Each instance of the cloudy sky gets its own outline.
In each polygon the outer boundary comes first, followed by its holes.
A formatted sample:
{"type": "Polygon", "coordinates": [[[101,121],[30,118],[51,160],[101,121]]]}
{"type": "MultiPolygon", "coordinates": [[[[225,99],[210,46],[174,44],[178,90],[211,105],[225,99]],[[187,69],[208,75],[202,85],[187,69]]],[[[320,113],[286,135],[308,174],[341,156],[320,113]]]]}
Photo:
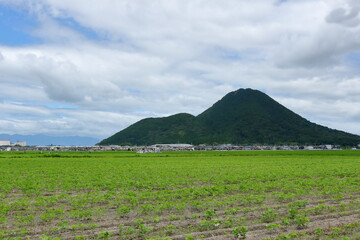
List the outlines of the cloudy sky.
{"type": "Polygon", "coordinates": [[[251,88],[261,90],[295,112],[313,122],[360,135],[360,1],[354,0],[132,0],[0,0],[0,134],[33,134],[93,136],[101,139],[109,136],[143,118],[165,116],[181,112],[199,114],[227,93],[240,88],[251,88]]]}

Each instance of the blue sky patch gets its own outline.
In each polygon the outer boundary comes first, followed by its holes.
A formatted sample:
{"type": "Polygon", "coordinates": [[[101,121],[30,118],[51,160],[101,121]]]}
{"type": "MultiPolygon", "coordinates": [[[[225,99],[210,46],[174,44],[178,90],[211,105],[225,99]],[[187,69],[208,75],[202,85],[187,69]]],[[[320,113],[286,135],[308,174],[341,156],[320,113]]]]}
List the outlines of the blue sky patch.
{"type": "Polygon", "coordinates": [[[78,107],[71,105],[67,104],[55,103],[42,103],[44,104],[40,104],[48,108],[53,109],[77,109],[78,107]]]}
{"type": "Polygon", "coordinates": [[[89,39],[96,40],[103,40],[104,38],[97,33],[97,32],[90,28],[85,27],[79,24],[78,22],[71,18],[56,18],[56,19],[60,24],[73,30],[81,34],[87,38],[89,39]]]}
{"type": "Polygon", "coordinates": [[[137,89],[133,88],[127,88],[126,90],[131,93],[135,93],[136,94],[141,93],[141,91],[137,89]]]}
{"type": "Polygon", "coordinates": [[[212,49],[212,52],[215,56],[216,57],[221,57],[221,59],[230,61],[259,62],[263,61],[265,60],[263,55],[260,51],[260,50],[250,48],[245,50],[240,51],[232,49],[217,46],[212,49]]]}
{"type": "Polygon", "coordinates": [[[78,107],[73,105],[60,103],[48,103],[32,101],[24,101],[22,102],[14,100],[8,99],[0,98],[0,103],[7,103],[19,105],[26,106],[38,106],[45,107],[51,109],[78,109],[78,107]]]}
{"type": "Polygon", "coordinates": [[[15,10],[15,9],[0,5],[0,45],[15,46],[23,45],[36,44],[41,43],[41,40],[31,35],[31,31],[38,26],[38,22],[37,22],[36,18],[30,15],[26,12],[19,9],[15,10]]]}
{"type": "Polygon", "coordinates": [[[347,58],[345,58],[349,65],[357,69],[358,72],[360,70],[358,70],[360,66],[360,53],[350,53],[345,57],[347,58]]]}

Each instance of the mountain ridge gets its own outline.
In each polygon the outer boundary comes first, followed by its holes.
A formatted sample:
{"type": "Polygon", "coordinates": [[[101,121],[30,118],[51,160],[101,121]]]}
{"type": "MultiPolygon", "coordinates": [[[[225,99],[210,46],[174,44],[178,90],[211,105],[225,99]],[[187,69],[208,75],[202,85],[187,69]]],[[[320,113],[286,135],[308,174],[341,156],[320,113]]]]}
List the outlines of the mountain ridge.
{"type": "Polygon", "coordinates": [[[98,145],[108,145],[112,144],[125,145],[150,145],[158,143],[174,143],[207,144],[213,145],[222,144],[322,144],[355,145],[360,143],[360,136],[328,128],[311,122],[290,110],[285,107],[261,91],[251,89],[239,89],[229,93],[197,116],[185,113],[181,113],[161,118],[149,118],[143,119],[133,124],[127,128],[101,141],[98,145]]]}

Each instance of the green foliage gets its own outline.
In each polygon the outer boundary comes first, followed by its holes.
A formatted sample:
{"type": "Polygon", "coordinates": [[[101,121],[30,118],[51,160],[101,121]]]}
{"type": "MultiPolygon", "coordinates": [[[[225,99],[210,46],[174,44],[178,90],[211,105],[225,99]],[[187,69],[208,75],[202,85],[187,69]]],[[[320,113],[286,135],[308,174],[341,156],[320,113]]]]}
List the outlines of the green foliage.
{"type": "Polygon", "coordinates": [[[153,228],[151,227],[147,227],[147,226],[143,224],[139,224],[138,227],[140,235],[145,235],[153,230],[153,228]]]}
{"type": "Polygon", "coordinates": [[[73,238],[76,240],[85,240],[88,238],[86,236],[82,235],[77,235],[73,238]]]}
{"type": "Polygon", "coordinates": [[[239,212],[239,208],[229,208],[231,209],[228,209],[224,212],[228,215],[235,215],[239,212]]]}
{"type": "Polygon", "coordinates": [[[298,229],[302,229],[307,227],[307,225],[309,222],[310,221],[307,217],[303,216],[297,216],[294,220],[295,223],[298,229]]]}
{"type": "MultiPolygon", "coordinates": [[[[303,228],[310,224],[306,218],[317,220],[315,215],[333,213],[334,218],[352,215],[359,209],[360,203],[357,198],[359,186],[358,178],[360,151],[272,151],[170,152],[148,155],[127,152],[59,152],[57,158],[48,158],[37,152],[0,152],[0,219],[4,219],[0,224],[0,239],[34,239],[41,235],[50,238],[69,236],[80,239],[106,238],[123,240],[134,239],[161,239],[167,236],[185,236],[191,234],[192,238],[200,239],[203,233],[205,239],[210,236],[209,231],[224,232],[224,240],[235,234],[230,232],[238,226],[248,226],[252,230],[253,226],[265,221],[271,222],[264,233],[273,238],[276,232],[288,231],[296,227],[303,228]],[[333,197],[344,195],[344,201],[333,201],[333,197]],[[117,230],[112,223],[121,223],[117,230]],[[115,235],[110,238],[105,232],[115,235]],[[111,224],[105,225],[105,220],[111,224]]],[[[358,225],[354,223],[331,229],[324,228],[322,233],[317,234],[309,228],[306,232],[310,234],[310,238],[304,238],[298,233],[300,239],[326,238],[331,239],[351,238],[360,230],[358,225]]],[[[293,238],[295,234],[287,234],[280,237],[287,239],[293,238]]]]}
{"type": "Polygon", "coordinates": [[[322,214],[325,210],[326,212],[326,208],[327,210],[328,208],[329,207],[324,204],[319,204],[321,205],[318,205],[312,208],[308,209],[309,212],[313,212],[316,215],[322,214]]]}
{"type": "Polygon", "coordinates": [[[306,200],[297,200],[299,201],[295,201],[288,204],[288,208],[293,209],[298,209],[306,207],[306,206],[308,203],[308,201],[306,200]]]}
{"type": "Polygon", "coordinates": [[[290,219],[295,219],[295,218],[298,214],[299,210],[298,212],[298,209],[289,209],[288,211],[288,215],[290,219]]]}
{"type": "Polygon", "coordinates": [[[214,145],[226,143],[239,144],[329,144],[356,146],[360,141],[360,136],[355,135],[327,128],[310,122],[281,105],[265,94],[259,91],[250,89],[239,89],[239,90],[229,93],[211,107],[196,117],[189,114],[183,113],[161,118],[148,118],[140,121],[100,142],[99,145],[110,145],[114,144],[127,145],[150,145],[158,143],[178,143],[209,144],[214,145]]]}
{"type": "Polygon", "coordinates": [[[290,225],[291,223],[290,219],[286,217],[281,220],[283,225],[286,226],[290,225]]]}
{"type": "Polygon", "coordinates": [[[246,238],[246,235],[248,231],[248,228],[245,226],[238,226],[240,227],[235,227],[232,231],[231,233],[237,238],[246,238]]]}
{"type": "Polygon", "coordinates": [[[216,211],[213,209],[210,209],[206,210],[203,212],[205,219],[210,220],[216,215],[216,211]]]}
{"type": "Polygon", "coordinates": [[[159,223],[161,219],[161,217],[159,216],[154,216],[153,219],[154,224],[155,223],[159,223]]]}
{"type": "Polygon", "coordinates": [[[171,225],[167,225],[166,228],[166,233],[167,235],[171,235],[175,232],[173,231],[177,229],[176,228],[174,225],[170,224],[171,225]]]}
{"type": "Polygon", "coordinates": [[[65,211],[61,209],[50,209],[46,211],[42,214],[41,219],[45,222],[46,222],[56,219],[60,218],[64,213],[65,211]]]}
{"type": "Polygon", "coordinates": [[[318,238],[322,235],[323,235],[324,231],[322,228],[318,228],[314,231],[314,235],[318,238]]]}
{"type": "Polygon", "coordinates": [[[262,214],[262,221],[266,223],[269,223],[275,221],[275,220],[279,214],[272,209],[270,208],[269,208],[264,212],[262,214]]]}
{"type": "Polygon", "coordinates": [[[214,219],[212,220],[201,220],[199,224],[199,227],[201,231],[212,230],[216,229],[221,224],[220,220],[214,219]]]}
{"type": "Polygon", "coordinates": [[[282,226],[283,225],[275,224],[270,224],[266,226],[266,229],[270,230],[273,229],[281,228],[282,226]]]}
{"type": "Polygon", "coordinates": [[[186,236],[185,239],[186,240],[195,240],[195,237],[190,234],[186,236]]]}
{"type": "Polygon", "coordinates": [[[116,212],[120,217],[124,217],[125,216],[131,212],[131,208],[128,206],[123,206],[119,208],[116,210],[116,212]]]}
{"type": "Polygon", "coordinates": [[[55,238],[45,235],[41,235],[39,238],[42,240],[61,240],[63,239],[59,237],[55,237],[55,238]]]}
{"type": "Polygon", "coordinates": [[[281,240],[294,239],[299,238],[301,235],[299,233],[293,232],[292,233],[286,234],[282,234],[275,238],[275,240],[281,240]]]}
{"type": "Polygon", "coordinates": [[[104,240],[108,239],[113,235],[111,234],[107,231],[102,231],[104,232],[99,233],[96,238],[96,239],[100,239],[104,240]]]}

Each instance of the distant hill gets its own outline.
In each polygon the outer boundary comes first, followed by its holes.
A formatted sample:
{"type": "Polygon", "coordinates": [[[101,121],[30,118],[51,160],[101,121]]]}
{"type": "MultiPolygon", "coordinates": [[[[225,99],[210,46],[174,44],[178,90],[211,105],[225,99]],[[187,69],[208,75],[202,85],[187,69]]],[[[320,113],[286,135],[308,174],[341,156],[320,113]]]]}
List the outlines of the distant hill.
{"type": "Polygon", "coordinates": [[[102,141],[98,145],[109,145],[113,144],[124,145],[150,145],[158,143],[174,143],[209,144],[213,145],[221,144],[321,144],[356,145],[360,143],[360,136],[332,129],[318,125],[307,120],[283,106],[265,94],[257,90],[247,89],[241,89],[229,93],[211,107],[196,117],[189,114],[183,113],[161,118],[149,118],[141,120],[125,129],[102,141]]]}
{"type": "Polygon", "coordinates": [[[32,135],[20,135],[16,134],[14,135],[4,134],[0,134],[0,139],[10,139],[12,143],[19,141],[26,141],[28,146],[33,146],[37,145],[41,146],[50,145],[75,146],[92,146],[96,144],[99,140],[99,139],[89,137],[69,136],[49,136],[40,134],[32,135]]]}

